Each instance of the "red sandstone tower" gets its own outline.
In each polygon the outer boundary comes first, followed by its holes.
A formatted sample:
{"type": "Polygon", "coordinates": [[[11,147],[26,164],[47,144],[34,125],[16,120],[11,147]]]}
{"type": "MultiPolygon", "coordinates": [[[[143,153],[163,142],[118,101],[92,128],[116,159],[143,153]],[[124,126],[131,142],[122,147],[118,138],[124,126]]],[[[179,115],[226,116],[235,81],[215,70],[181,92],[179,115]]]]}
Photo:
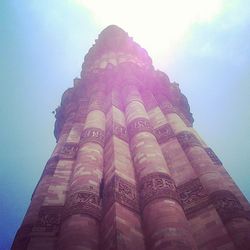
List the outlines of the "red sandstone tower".
{"type": "Polygon", "coordinates": [[[136,249],[158,250],[162,249],[179,250],[199,249],[204,250],[215,250],[250,249],[250,208],[246,199],[230,177],[213,151],[202,140],[192,126],[193,120],[186,97],[180,91],[178,84],[170,82],[165,73],[154,70],[151,60],[146,51],[137,44],[121,29],[115,26],[110,26],[100,33],[98,40],[85,57],[80,79],[75,79],[73,87],[67,90],[63,95],[60,107],[56,111],[55,135],[57,142],[55,149],[47,163],[34,193],[28,210],[12,246],[12,250],[95,250],[136,249]]]}

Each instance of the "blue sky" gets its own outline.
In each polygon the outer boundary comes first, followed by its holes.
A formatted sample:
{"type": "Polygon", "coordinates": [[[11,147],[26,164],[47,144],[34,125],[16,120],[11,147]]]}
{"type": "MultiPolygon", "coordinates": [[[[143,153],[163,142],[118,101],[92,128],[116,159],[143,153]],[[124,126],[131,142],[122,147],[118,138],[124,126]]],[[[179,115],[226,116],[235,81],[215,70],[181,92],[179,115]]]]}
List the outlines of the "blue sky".
{"type": "Polygon", "coordinates": [[[62,92],[73,85],[73,78],[79,76],[84,56],[103,28],[110,24],[118,24],[146,49],[152,57],[155,67],[167,73],[171,80],[179,83],[183,93],[187,96],[195,119],[194,126],[206,142],[216,153],[223,162],[225,167],[245,194],[250,200],[250,141],[250,84],[250,10],[248,1],[198,1],[179,1],[173,7],[169,1],[158,1],[144,6],[143,1],[137,1],[133,6],[130,0],[127,6],[117,6],[110,0],[104,7],[97,1],[61,1],[57,0],[51,1],[21,1],[0,1],[0,79],[1,88],[0,97],[1,126],[0,135],[0,159],[2,164],[0,171],[1,188],[0,193],[0,249],[9,249],[16,230],[21,222],[30,200],[31,195],[39,178],[43,168],[55,145],[53,134],[54,118],[52,112],[59,105],[62,92]],[[189,2],[191,6],[186,6],[184,2],[189,2]]]}

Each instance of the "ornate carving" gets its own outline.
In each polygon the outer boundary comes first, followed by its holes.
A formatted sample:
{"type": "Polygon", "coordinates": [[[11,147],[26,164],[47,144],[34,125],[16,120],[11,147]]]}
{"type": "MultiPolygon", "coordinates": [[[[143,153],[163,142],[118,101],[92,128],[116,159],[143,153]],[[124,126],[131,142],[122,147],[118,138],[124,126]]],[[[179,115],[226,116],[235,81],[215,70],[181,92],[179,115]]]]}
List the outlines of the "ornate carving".
{"type": "Polygon", "coordinates": [[[178,113],[178,109],[172,105],[169,101],[166,100],[167,97],[166,96],[161,94],[161,95],[158,96],[160,104],[160,107],[163,113],[165,114],[174,113],[178,113]]]}
{"type": "Polygon", "coordinates": [[[166,124],[160,127],[155,129],[154,132],[154,133],[159,144],[161,144],[167,142],[169,139],[174,137],[175,136],[173,131],[170,125],[168,124],[166,124]]]}
{"type": "Polygon", "coordinates": [[[105,135],[104,131],[98,128],[85,128],[83,132],[81,138],[81,143],[85,143],[90,142],[96,143],[103,147],[104,147],[105,139],[105,135]]]}
{"type": "Polygon", "coordinates": [[[204,148],[204,149],[208,155],[215,165],[222,165],[222,163],[215,153],[213,151],[211,148],[204,148]]]}
{"type": "Polygon", "coordinates": [[[115,174],[107,185],[104,190],[104,210],[107,211],[111,205],[115,202],[119,202],[121,204],[125,206],[133,211],[138,212],[139,210],[138,200],[137,193],[135,185],[116,175],[115,174]]]}
{"type": "Polygon", "coordinates": [[[171,177],[166,174],[162,173],[153,173],[144,177],[140,180],[139,191],[140,197],[140,201],[142,209],[150,202],[156,199],[162,198],[173,199],[178,201],[179,203],[178,193],[177,195],[176,188],[174,182],[171,178],[171,177]]]}
{"type": "Polygon", "coordinates": [[[220,190],[211,194],[210,197],[211,201],[214,205],[223,222],[226,223],[232,219],[234,218],[241,217],[247,217],[243,207],[238,200],[235,195],[230,192],[231,191],[224,190],[220,190]]]}
{"type": "Polygon", "coordinates": [[[99,220],[101,217],[100,202],[99,193],[95,192],[91,190],[84,190],[73,193],[69,196],[65,205],[64,214],[64,218],[74,214],[86,214],[91,216],[99,220]]]}
{"type": "Polygon", "coordinates": [[[152,133],[153,129],[152,128],[149,120],[145,118],[136,118],[128,124],[128,132],[131,138],[138,133],[143,132],[148,132],[152,133]]]}
{"type": "Polygon", "coordinates": [[[63,207],[61,206],[44,206],[40,208],[38,220],[32,230],[32,233],[51,232],[55,233],[58,231],[61,221],[62,211],[63,207]]]}
{"type": "Polygon", "coordinates": [[[113,135],[117,136],[120,139],[126,141],[124,142],[128,142],[128,136],[126,127],[124,127],[118,123],[117,123],[113,121],[111,127],[107,130],[106,135],[106,140],[107,140],[113,135]]]}
{"type": "Polygon", "coordinates": [[[207,206],[209,202],[208,195],[206,191],[202,185],[199,179],[198,178],[193,180],[192,180],[182,185],[177,187],[177,191],[179,195],[183,208],[187,217],[189,218],[193,217],[194,213],[207,206]]]}
{"type": "Polygon", "coordinates": [[[192,127],[193,120],[192,115],[192,113],[190,117],[188,115],[188,118],[180,111],[178,107],[174,106],[170,101],[166,100],[167,98],[166,96],[161,94],[158,94],[157,93],[160,104],[161,105],[159,105],[162,111],[165,115],[167,114],[174,113],[178,115],[188,127],[192,127]]]}
{"type": "Polygon", "coordinates": [[[78,148],[78,144],[74,143],[65,143],[62,147],[60,153],[60,158],[63,159],[73,159],[77,156],[76,155],[78,148]]]}
{"type": "Polygon", "coordinates": [[[194,134],[191,134],[193,133],[186,131],[184,131],[177,134],[177,138],[183,149],[185,150],[190,147],[197,146],[201,146],[201,144],[194,134]]]}

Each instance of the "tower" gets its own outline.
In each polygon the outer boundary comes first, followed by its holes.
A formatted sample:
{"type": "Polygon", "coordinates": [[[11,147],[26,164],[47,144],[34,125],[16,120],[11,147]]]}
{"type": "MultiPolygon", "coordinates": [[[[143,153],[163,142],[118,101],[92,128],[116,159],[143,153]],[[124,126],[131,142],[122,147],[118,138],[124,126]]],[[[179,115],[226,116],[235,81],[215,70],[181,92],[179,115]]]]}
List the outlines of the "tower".
{"type": "Polygon", "coordinates": [[[95,44],[85,57],[80,78],[74,80],[74,86],[64,92],[60,107],[56,110],[55,135],[58,143],[46,165],[32,197],[30,205],[12,246],[13,250],[34,250],[127,249],[147,249],[151,250],[170,249],[200,249],[204,250],[223,249],[250,249],[250,209],[247,201],[226,171],[218,158],[199,136],[192,126],[193,120],[186,97],[181,93],[178,84],[170,82],[166,74],[154,69],[151,60],[146,51],[133,41],[123,30],[116,26],[110,26],[101,32],[95,44]]]}

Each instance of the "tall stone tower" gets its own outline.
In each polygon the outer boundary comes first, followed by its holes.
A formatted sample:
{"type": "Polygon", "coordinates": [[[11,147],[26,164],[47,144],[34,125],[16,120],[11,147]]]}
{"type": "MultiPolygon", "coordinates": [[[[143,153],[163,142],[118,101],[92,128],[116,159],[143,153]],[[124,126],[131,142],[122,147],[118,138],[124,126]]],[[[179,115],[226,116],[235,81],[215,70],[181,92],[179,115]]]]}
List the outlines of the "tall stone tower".
{"type": "Polygon", "coordinates": [[[101,32],[96,42],[85,57],[80,79],[74,79],[74,86],[64,92],[60,106],[56,111],[55,135],[57,142],[55,149],[47,163],[34,193],[28,210],[12,246],[12,250],[85,250],[89,249],[110,250],[121,249],[144,250],[168,249],[189,250],[194,249],[209,250],[250,249],[250,227],[249,204],[239,189],[230,177],[213,151],[202,140],[192,126],[193,120],[186,97],[181,93],[178,84],[170,82],[166,74],[154,69],[151,60],[146,51],[133,41],[123,30],[116,26],[110,26],[101,32]]]}

